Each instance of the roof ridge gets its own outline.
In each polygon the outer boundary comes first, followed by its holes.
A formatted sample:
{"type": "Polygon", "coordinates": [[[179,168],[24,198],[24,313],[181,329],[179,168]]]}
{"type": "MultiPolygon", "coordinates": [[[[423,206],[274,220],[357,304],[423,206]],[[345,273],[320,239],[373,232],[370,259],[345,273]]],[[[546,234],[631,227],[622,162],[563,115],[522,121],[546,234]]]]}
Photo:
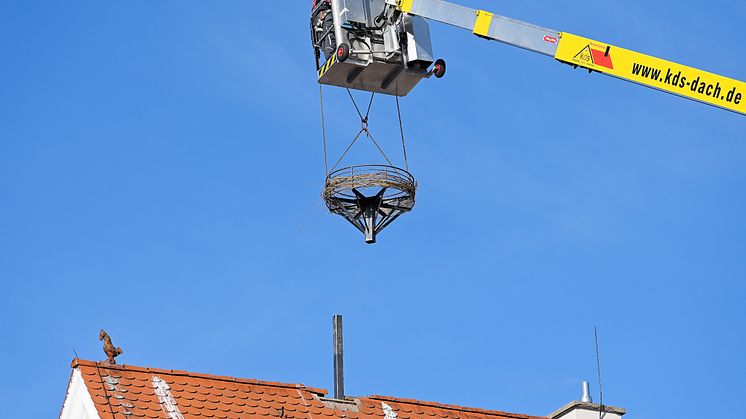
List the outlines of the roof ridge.
{"type": "Polygon", "coordinates": [[[75,358],[71,364],[71,368],[82,366],[96,367],[102,369],[125,371],[141,372],[177,376],[182,376],[237,383],[259,385],[273,387],[299,389],[322,395],[328,394],[327,389],[316,388],[307,386],[301,383],[285,383],[229,376],[224,376],[201,373],[196,373],[183,370],[173,370],[145,367],[123,364],[112,364],[75,358]]]}
{"type": "Polygon", "coordinates": [[[372,395],[366,397],[370,399],[382,401],[389,401],[402,404],[416,405],[434,407],[451,410],[456,410],[464,412],[469,412],[487,414],[498,416],[506,416],[518,419],[522,419],[543,418],[540,417],[502,411],[477,408],[468,407],[457,405],[426,401],[415,399],[392,397],[394,396],[372,395]]]}

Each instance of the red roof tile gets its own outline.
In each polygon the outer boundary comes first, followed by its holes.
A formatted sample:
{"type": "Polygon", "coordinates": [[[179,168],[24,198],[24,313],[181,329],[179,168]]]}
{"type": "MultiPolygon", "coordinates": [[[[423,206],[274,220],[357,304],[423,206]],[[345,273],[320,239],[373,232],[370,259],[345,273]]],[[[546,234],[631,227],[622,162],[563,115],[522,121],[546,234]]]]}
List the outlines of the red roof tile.
{"type": "Polygon", "coordinates": [[[511,419],[540,419],[532,416],[456,406],[416,400],[381,396],[358,397],[343,401],[326,399],[327,390],[298,385],[195,373],[121,365],[111,365],[75,359],[71,365],[80,371],[101,419],[148,418],[185,419],[206,417],[227,419],[273,417],[292,418],[366,418],[401,419],[416,418],[511,419]]]}

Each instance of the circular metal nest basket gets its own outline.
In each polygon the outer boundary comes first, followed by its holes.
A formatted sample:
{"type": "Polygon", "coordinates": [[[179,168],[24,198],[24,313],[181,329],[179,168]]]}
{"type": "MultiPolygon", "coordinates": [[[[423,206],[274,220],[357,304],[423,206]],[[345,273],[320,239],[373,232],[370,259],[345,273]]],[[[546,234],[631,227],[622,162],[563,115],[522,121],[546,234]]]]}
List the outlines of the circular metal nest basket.
{"type": "Polygon", "coordinates": [[[327,177],[322,196],[330,212],[342,216],[365,235],[365,243],[375,243],[377,234],[402,214],[409,211],[414,207],[417,184],[414,177],[406,170],[392,166],[382,165],[360,165],[342,168],[332,172],[327,177]]]}

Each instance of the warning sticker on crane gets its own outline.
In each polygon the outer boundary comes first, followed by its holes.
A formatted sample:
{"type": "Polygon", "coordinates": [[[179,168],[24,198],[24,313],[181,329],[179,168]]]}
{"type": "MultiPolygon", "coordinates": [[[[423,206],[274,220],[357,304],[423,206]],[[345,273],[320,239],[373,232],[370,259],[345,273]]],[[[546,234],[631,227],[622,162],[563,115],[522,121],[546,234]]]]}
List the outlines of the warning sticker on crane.
{"type": "Polygon", "coordinates": [[[746,115],[746,83],[690,67],[567,33],[562,33],[555,57],[559,61],[607,74],[678,95],[737,112],[746,115]]]}
{"type": "Polygon", "coordinates": [[[593,49],[590,44],[580,50],[573,58],[577,60],[583,61],[586,65],[592,65],[604,67],[613,70],[613,64],[612,59],[608,51],[607,52],[601,51],[597,49],[593,49]]]}

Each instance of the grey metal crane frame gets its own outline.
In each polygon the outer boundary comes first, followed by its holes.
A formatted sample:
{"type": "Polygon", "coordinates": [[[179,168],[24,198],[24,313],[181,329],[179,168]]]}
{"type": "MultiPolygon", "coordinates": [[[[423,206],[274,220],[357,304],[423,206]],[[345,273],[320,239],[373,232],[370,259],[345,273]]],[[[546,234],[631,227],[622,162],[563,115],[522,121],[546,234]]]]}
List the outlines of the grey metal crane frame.
{"type": "Polygon", "coordinates": [[[312,15],[312,35],[316,56],[316,64],[319,83],[324,84],[397,96],[405,96],[423,79],[432,75],[443,76],[428,69],[434,62],[428,22],[425,18],[401,13],[385,0],[329,0],[334,26],[325,30],[319,28],[318,22],[314,22],[315,11],[312,15]],[[330,56],[323,62],[321,48],[324,41],[329,39],[333,36],[336,46],[336,53],[330,56]]]}

